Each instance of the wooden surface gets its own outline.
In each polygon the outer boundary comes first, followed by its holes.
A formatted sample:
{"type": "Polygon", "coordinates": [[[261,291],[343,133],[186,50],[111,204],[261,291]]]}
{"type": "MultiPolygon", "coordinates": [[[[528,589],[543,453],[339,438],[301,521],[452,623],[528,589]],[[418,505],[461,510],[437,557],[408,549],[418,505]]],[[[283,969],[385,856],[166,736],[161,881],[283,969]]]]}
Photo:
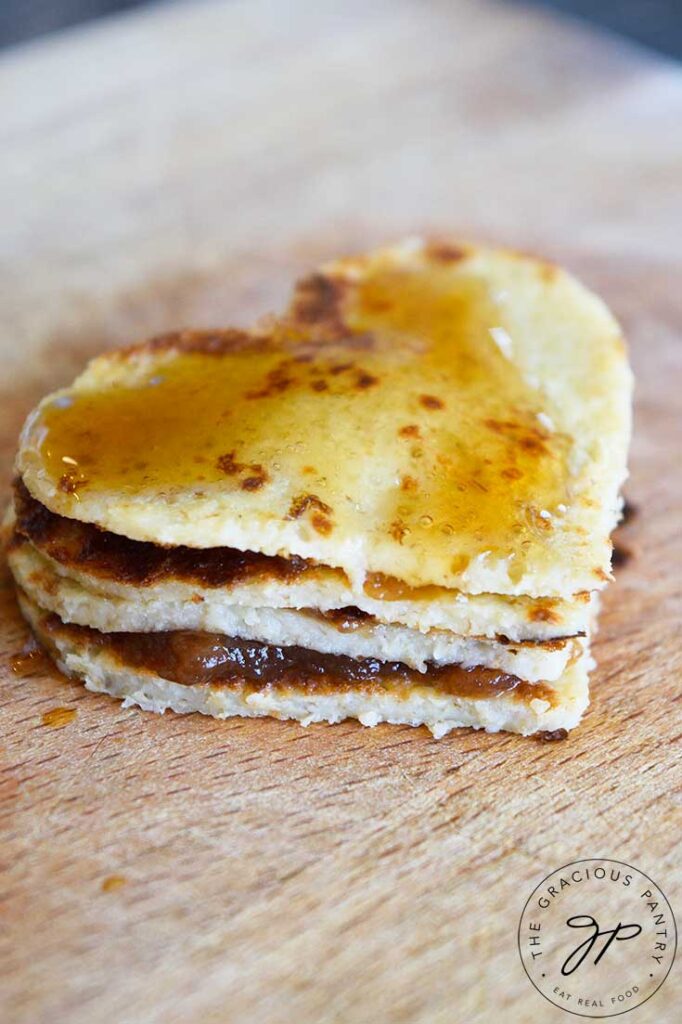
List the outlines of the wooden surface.
{"type": "MultiPolygon", "coordinates": [[[[640,510],[624,538],[634,554],[605,599],[590,712],[569,741],[553,743],[461,732],[439,742],[411,728],[323,726],[152,717],[91,694],[38,665],[12,672],[26,636],[4,577],[0,627],[0,743],[2,1020],[11,1024],[131,1022],[517,1022],[569,1020],[531,988],[517,956],[516,931],[524,901],[543,875],[574,858],[604,856],[631,862],[658,881],[680,914],[679,806],[680,584],[682,241],[682,73],[672,65],[513,5],[352,0],[345,3],[163,6],[6,55],[1,62],[0,470],[6,488],[16,436],[26,412],[46,389],[68,381],[91,352],[171,326],[243,322],[279,306],[294,275],[341,251],[435,229],[506,242],[562,260],[602,293],[626,325],[637,375],[637,428],[628,493],[640,510]]],[[[637,1022],[677,1021],[681,989],[679,963],[656,996],[625,1019],[637,1022]]]]}

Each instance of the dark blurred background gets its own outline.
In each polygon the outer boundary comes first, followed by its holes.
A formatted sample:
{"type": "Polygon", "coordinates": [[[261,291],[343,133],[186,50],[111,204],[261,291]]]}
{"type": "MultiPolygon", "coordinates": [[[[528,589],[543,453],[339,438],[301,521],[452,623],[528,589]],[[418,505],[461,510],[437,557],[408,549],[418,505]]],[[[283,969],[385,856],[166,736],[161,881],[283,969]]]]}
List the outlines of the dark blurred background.
{"type": "MultiPolygon", "coordinates": [[[[682,59],[682,0],[534,0],[535,5],[554,9],[613,31],[670,56],[682,59]]],[[[119,11],[150,5],[150,0],[0,0],[0,46],[8,46],[119,11]]],[[[516,3],[520,0],[501,0],[501,2],[516,3]]]]}

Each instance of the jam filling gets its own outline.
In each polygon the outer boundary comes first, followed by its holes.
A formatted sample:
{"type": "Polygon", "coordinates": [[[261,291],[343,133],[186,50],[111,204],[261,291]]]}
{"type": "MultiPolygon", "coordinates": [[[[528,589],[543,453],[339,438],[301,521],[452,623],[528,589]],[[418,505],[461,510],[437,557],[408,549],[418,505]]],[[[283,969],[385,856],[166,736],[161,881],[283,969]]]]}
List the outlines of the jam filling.
{"type": "Polygon", "coordinates": [[[183,685],[244,686],[252,690],[274,687],[328,693],[351,688],[370,690],[386,687],[407,692],[418,685],[456,696],[481,699],[506,695],[525,701],[538,698],[553,702],[554,692],[543,683],[531,684],[508,673],[481,667],[466,668],[461,665],[429,666],[427,673],[421,673],[399,662],[386,662],[373,658],[356,658],[318,652],[298,646],[277,646],[220,634],[186,631],[143,633],[101,633],[87,627],[65,624],[54,613],[43,622],[46,633],[55,637],[64,636],[104,649],[124,666],[144,670],[183,685]]]}

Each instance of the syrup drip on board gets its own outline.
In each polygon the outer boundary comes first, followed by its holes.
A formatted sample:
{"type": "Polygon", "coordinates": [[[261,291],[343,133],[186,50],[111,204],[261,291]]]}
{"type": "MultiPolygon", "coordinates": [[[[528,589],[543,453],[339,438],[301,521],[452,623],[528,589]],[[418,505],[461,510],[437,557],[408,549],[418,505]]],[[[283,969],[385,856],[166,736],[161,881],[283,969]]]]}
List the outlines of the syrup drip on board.
{"type": "Polygon", "coordinates": [[[12,673],[22,678],[29,677],[53,668],[52,663],[47,655],[42,649],[37,646],[27,646],[26,649],[12,656],[10,660],[10,666],[12,673]]]}
{"type": "Polygon", "coordinates": [[[62,728],[71,723],[75,718],[78,710],[64,707],[56,707],[46,712],[42,715],[42,725],[50,728],[57,729],[62,728]]]}

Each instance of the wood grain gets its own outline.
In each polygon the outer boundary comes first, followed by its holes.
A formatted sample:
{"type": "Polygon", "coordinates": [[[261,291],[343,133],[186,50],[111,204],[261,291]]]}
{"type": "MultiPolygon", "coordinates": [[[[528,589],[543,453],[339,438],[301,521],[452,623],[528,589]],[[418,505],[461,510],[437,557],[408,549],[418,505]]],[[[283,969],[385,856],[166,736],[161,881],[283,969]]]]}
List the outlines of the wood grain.
{"type": "MultiPolygon", "coordinates": [[[[326,1],[312,5],[257,2],[166,6],[10,53],[0,63],[3,216],[0,244],[0,471],[6,488],[21,420],[43,391],[69,380],[90,353],[170,326],[246,322],[280,305],[294,275],[339,252],[431,230],[505,241],[562,260],[605,296],[627,327],[637,376],[637,426],[628,494],[640,511],[624,533],[632,555],[605,599],[591,708],[582,726],[564,743],[462,732],[436,743],[422,729],[319,726],[147,716],[86,692],[39,663],[11,671],[26,637],[5,575],[0,607],[0,745],[2,1020],[13,1024],[127,1022],[415,1022],[560,1021],[568,1019],[531,989],[518,960],[515,931],[525,898],[546,872],[579,857],[606,856],[632,862],[659,882],[679,911],[682,893],[679,862],[682,369],[682,194],[682,74],[673,66],[513,4],[326,1]]],[[[639,1023],[679,1020],[680,965],[656,996],[628,1018],[639,1023]]]]}

